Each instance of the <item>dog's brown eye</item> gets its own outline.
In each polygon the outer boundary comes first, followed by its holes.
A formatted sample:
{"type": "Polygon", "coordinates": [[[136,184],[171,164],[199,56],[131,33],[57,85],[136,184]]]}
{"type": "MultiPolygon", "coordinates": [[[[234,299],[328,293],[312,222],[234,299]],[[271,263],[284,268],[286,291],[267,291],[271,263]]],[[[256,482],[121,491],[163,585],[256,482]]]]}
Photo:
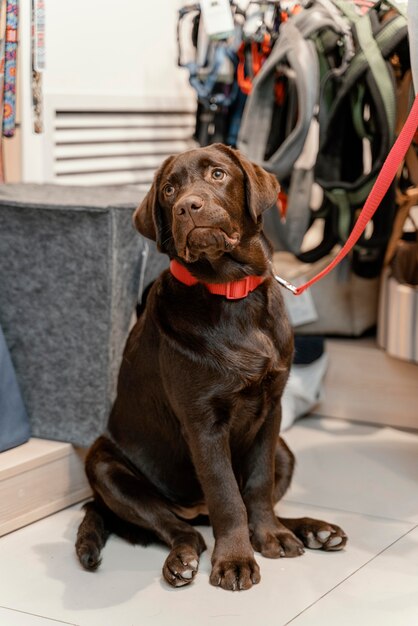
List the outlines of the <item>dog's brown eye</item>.
{"type": "Polygon", "coordinates": [[[163,189],[165,195],[169,196],[173,195],[175,190],[173,186],[169,184],[167,184],[163,189]]]}
{"type": "Polygon", "coordinates": [[[212,178],[219,181],[220,180],[222,180],[225,176],[225,172],[222,170],[218,168],[217,168],[212,171],[212,178]]]}

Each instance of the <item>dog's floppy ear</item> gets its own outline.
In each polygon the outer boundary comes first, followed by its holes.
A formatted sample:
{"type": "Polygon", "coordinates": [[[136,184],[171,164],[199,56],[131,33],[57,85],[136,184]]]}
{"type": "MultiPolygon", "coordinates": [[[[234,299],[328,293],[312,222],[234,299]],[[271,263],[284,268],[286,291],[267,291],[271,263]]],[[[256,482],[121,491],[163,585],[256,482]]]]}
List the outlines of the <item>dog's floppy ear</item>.
{"type": "Polygon", "coordinates": [[[214,144],[210,147],[217,149],[226,154],[240,167],[244,174],[248,209],[253,220],[257,223],[262,213],[276,204],[280,186],[275,176],[265,170],[261,167],[251,162],[239,151],[231,148],[222,144],[214,144]]]}
{"type": "Polygon", "coordinates": [[[139,206],[138,206],[133,215],[133,222],[136,229],[144,236],[157,242],[160,249],[163,224],[162,208],[160,207],[158,199],[158,190],[165,169],[174,158],[172,156],[165,160],[155,174],[153,182],[150,189],[139,206]]]}
{"type": "Polygon", "coordinates": [[[144,236],[155,241],[157,238],[156,229],[154,219],[154,208],[157,202],[155,180],[154,180],[153,184],[142,201],[133,214],[133,222],[136,229],[144,236]]]}

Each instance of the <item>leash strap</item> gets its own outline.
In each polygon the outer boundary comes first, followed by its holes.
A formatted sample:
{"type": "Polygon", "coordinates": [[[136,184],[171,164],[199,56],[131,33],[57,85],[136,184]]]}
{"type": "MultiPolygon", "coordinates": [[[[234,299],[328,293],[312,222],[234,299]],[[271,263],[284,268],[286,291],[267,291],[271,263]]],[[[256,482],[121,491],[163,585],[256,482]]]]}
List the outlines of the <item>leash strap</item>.
{"type": "Polygon", "coordinates": [[[42,74],[45,68],[45,4],[44,0],[32,0],[32,103],[33,115],[34,133],[43,133],[43,104],[42,81],[42,74]]]}
{"type": "Polygon", "coordinates": [[[3,135],[7,137],[14,137],[15,127],[16,103],[16,69],[18,18],[18,0],[7,0],[5,56],[4,98],[3,135]]]}
{"type": "Polygon", "coordinates": [[[0,0],[0,184],[5,183],[5,177],[3,153],[3,139],[1,130],[3,123],[4,91],[4,78],[5,56],[6,26],[6,0],[0,0]]]}
{"type": "Polygon", "coordinates": [[[300,295],[307,289],[320,280],[333,270],[348,254],[357,242],[364,231],[368,223],[375,213],[395,176],[401,162],[402,162],[418,128],[418,94],[415,99],[407,119],[398,137],[392,147],[383,165],[351,233],[344,245],[338,254],[330,264],[305,284],[297,287],[285,280],[275,275],[275,279],[283,286],[288,289],[295,295],[300,295]]]}

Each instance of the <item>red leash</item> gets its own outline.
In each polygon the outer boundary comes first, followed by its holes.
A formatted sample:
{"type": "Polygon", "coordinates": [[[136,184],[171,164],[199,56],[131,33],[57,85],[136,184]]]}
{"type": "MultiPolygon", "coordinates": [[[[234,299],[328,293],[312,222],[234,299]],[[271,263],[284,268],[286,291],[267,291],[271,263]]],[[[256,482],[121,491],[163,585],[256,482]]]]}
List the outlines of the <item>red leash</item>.
{"type": "Polygon", "coordinates": [[[399,135],[391,149],[373,186],[361,212],[349,237],[340,251],[333,261],[319,273],[306,283],[297,287],[276,275],[276,280],[283,286],[290,290],[295,295],[300,295],[308,288],[321,279],[334,269],[347,255],[356,243],[364,231],[368,223],[376,211],[394,178],[401,163],[413,139],[418,127],[418,95],[417,95],[407,119],[399,135]]]}

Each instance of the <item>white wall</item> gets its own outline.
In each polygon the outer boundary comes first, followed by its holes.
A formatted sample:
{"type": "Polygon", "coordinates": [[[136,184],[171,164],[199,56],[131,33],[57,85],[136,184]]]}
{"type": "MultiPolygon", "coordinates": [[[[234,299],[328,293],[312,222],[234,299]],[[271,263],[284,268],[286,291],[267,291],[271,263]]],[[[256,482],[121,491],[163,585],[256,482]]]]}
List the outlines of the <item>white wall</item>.
{"type": "Polygon", "coordinates": [[[22,138],[22,181],[27,182],[43,182],[50,179],[52,157],[51,152],[51,118],[56,102],[63,108],[80,98],[92,109],[123,107],[156,111],[160,109],[182,108],[192,110],[196,100],[194,92],[189,85],[186,71],[177,67],[176,25],[178,8],[185,3],[180,0],[46,0],[46,69],[43,76],[43,91],[46,133],[42,135],[34,135],[32,112],[30,28],[31,0],[21,0],[19,33],[20,83],[22,138]]]}
{"type": "Polygon", "coordinates": [[[70,93],[135,96],[139,98],[166,98],[191,96],[191,89],[188,85],[186,71],[177,68],[176,27],[177,9],[182,3],[177,0],[46,0],[46,48],[47,70],[45,74],[45,94],[66,94],[70,93]]]}

